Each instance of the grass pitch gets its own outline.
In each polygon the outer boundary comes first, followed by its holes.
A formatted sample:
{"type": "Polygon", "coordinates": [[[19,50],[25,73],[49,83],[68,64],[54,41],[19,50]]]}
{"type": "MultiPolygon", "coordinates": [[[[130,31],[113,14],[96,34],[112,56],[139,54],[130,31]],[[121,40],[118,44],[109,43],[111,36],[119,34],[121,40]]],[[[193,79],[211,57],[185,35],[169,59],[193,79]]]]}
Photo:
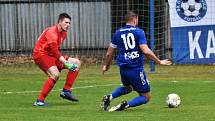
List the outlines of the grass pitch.
{"type": "MultiPolygon", "coordinates": [[[[53,90],[45,101],[50,105],[46,107],[33,107],[32,104],[35,101],[44,82],[48,78],[36,67],[31,65],[1,66],[0,75],[0,120],[3,121],[175,121],[215,121],[215,117],[214,113],[215,109],[215,67],[210,65],[192,66],[156,66],[156,73],[152,74],[148,72],[148,65],[145,69],[151,84],[152,99],[148,104],[118,112],[105,112],[100,109],[100,102],[103,95],[109,93],[121,84],[118,69],[116,66],[112,66],[110,70],[104,75],[101,74],[99,65],[93,66],[84,66],[80,72],[78,77],[73,87],[73,93],[81,100],[77,103],[64,100],[59,97],[59,90],[63,87],[66,71],[63,71],[60,79],[55,86],[53,90]],[[182,100],[182,102],[179,108],[169,108],[166,106],[165,99],[168,94],[173,92],[179,94],[182,100]]],[[[112,106],[117,104],[123,100],[129,100],[138,95],[134,92],[116,99],[111,102],[112,106]]]]}

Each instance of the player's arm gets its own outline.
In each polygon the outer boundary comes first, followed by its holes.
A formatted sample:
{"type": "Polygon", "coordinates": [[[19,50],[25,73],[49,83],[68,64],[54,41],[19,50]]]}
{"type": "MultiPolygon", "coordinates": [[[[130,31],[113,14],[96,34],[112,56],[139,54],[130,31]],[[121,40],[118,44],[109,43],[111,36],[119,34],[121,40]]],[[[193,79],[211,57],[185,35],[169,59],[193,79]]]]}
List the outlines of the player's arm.
{"type": "Polygon", "coordinates": [[[102,71],[104,75],[104,72],[108,70],[110,66],[113,56],[114,51],[115,53],[115,48],[114,48],[111,46],[109,46],[109,47],[103,61],[103,64],[102,71]]]}
{"type": "Polygon", "coordinates": [[[147,44],[142,44],[140,45],[139,45],[142,51],[146,57],[152,60],[154,60],[157,64],[164,65],[171,65],[171,61],[167,60],[168,59],[162,60],[160,60],[151,50],[151,48],[150,50],[147,44]]]}
{"type": "Polygon", "coordinates": [[[73,64],[68,62],[62,55],[57,47],[58,47],[56,43],[52,43],[49,45],[51,49],[51,51],[53,54],[53,56],[57,58],[60,62],[64,64],[65,68],[66,68],[73,71],[77,68],[77,64],[73,64]]]}
{"type": "Polygon", "coordinates": [[[66,68],[70,70],[75,70],[77,67],[78,66],[70,63],[64,58],[59,50],[57,43],[57,39],[58,39],[57,35],[55,35],[53,31],[48,31],[46,35],[46,36],[50,50],[50,51],[54,57],[58,59],[61,63],[63,63],[66,68]]]}
{"type": "Polygon", "coordinates": [[[148,48],[150,47],[148,47],[144,31],[140,30],[137,34],[139,38],[139,46],[142,51],[146,57],[150,59],[155,61],[157,63],[163,65],[171,65],[171,61],[167,60],[168,59],[162,60],[161,60],[153,53],[155,52],[150,51],[152,50],[148,48]]]}

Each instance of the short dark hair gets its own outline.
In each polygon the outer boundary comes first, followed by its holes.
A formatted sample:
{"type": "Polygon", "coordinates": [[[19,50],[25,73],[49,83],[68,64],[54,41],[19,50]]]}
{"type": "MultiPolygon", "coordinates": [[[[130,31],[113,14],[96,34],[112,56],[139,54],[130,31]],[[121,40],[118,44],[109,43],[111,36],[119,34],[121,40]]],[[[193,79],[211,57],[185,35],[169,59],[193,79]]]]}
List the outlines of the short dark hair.
{"type": "Polygon", "coordinates": [[[58,24],[59,22],[60,21],[66,18],[70,19],[71,22],[71,17],[66,13],[61,13],[60,15],[59,13],[58,20],[58,24]]]}
{"type": "Polygon", "coordinates": [[[138,15],[132,11],[128,11],[124,18],[124,21],[127,22],[131,20],[135,17],[135,18],[139,16],[138,15]]]}

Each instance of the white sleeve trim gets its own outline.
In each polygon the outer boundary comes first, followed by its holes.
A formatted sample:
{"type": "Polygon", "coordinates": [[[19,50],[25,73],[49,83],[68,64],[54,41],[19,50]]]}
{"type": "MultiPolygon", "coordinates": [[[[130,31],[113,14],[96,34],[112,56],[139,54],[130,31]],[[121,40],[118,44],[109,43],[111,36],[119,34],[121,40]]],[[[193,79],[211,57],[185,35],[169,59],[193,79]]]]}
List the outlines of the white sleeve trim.
{"type": "Polygon", "coordinates": [[[112,43],[110,43],[110,47],[114,48],[118,48],[116,47],[118,46],[112,43]]]}

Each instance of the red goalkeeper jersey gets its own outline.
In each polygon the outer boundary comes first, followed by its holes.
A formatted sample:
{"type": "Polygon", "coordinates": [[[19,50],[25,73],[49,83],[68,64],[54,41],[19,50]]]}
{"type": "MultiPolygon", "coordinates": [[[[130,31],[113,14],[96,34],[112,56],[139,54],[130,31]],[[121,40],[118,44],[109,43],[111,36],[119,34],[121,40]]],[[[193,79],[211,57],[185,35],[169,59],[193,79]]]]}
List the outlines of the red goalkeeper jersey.
{"type": "Polygon", "coordinates": [[[57,25],[54,26],[46,28],[39,38],[38,39],[35,46],[33,51],[33,55],[34,59],[36,59],[44,55],[46,55],[54,57],[58,59],[61,55],[60,50],[59,52],[60,46],[63,42],[65,39],[67,35],[67,32],[59,32],[58,27],[57,29],[57,25]]]}

